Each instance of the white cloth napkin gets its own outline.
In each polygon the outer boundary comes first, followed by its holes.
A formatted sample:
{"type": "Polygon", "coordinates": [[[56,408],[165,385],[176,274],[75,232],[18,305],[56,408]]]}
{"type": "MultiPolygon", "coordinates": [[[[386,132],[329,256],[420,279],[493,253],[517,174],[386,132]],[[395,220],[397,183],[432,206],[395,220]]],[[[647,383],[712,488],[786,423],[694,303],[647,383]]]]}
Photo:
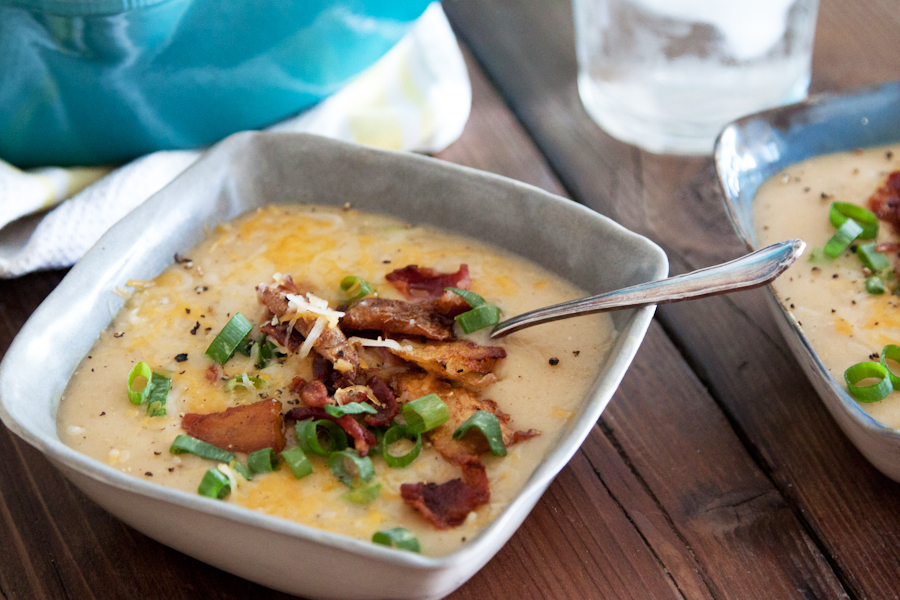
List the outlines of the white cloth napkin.
{"type": "MultiPolygon", "coordinates": [[[[333,95],[307,111],[274,125],[269,130],[312,133],[388,149],[427,152],[440,151],[458,138],[468,118],[471,102],[471,88],[461,52],[439,3],[432,3],[406,36],[381,59],[333,95]]],[[[158,151],[115,169],[101,167],[51,168],[22,171],[0,160],[0,277],[8,278],[39,270],[71,266],[113,224],[177,176],[199,156],[201,151],[158,151]],[[58,204],[49,214],[33,214],[58,204]]]]}

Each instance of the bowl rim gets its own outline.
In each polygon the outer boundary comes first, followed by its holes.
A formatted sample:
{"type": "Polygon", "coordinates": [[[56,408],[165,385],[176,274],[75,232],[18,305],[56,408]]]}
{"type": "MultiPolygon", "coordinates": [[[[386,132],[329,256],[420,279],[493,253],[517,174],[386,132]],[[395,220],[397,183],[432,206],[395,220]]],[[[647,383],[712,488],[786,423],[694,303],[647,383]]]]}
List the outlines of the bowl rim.
{"type": "Polygon", "coordinates": [[[655,243],[581,204],[519,181],[426,156],[363,147],[308,134],[257,132],[242,132],[230,136],[210,149],[174,180],[111,228],[73,268],[27,320],[0,362],[0,420],[14,433],[48,457],[92,479],[116,488],[278,534],[290,536],[367,558],[424,571],[441,571],[456,567],[485,555],[492,557],[502,544],[494,549],[495,539],[517,519],[522,522],[530,510],[520,517],[522,507],[533,505],[581,446],[613,395],[645,336],[655,311],[653,306],[635,309],[623,328],[616,332],[607,361],[580,405],[582,419],[573,424],[571,431],[555,443],[510,503],[471,539],[451,553],[441,556],[426,556],[383,546],[220,501],[207,498],[134,477],[66,446],[58,437],[50,438],[22,423],[8,410],[6,394],[9,380],[15,376],[11,369],[9,357],[23,353],[28,340],[48,317],[46,312],[48,301],[66,293],[70,283],[80,277],[90,261],[129,222],[148,218],[157,199],[195,171],[211,156],[249,148],[257,140],[273,137],[292,137],[314,143],[348,147],[354,151],[393,155],[400,161],[423,165],[438,165],[439,169],[456,172],[487,185],[505,187],[542,198],[541,203],[560,204],[568,210],[574,210],[585,219],[598,220],[606,230],[643,246],[654,259],[650,264],[657,278],[666,277],[668,270],[668,260],[663,250],[655,243]]]}
{"type": "MultiPolygon", "coordinates": [[[[769,130],[778,129],[773,125],[782,115],[803,114],[821,105],[827,105],[851,99],[859,99],[892,92],[900,100],[900,81],[889,81],[843,91],[822,92],[811,96],[803,101],[769,109],[741,117],[728,124],[716,138],[713,155],[718,185],[722,195],[726,213],[733,228],[750,251],[758,249],[753,242],[752,221],[746,223],[738,206],[742,194],[732,195],[726,183],[727,174],[732,170],[727,159],[728,155],[725,140],[734,133],[746,130],[748,125],[761,123],[769,130]]],[[[797,320],[789,310],[771,283],[765,289],[806,353],[812,360],[818,374],[830,389],[853,422],[870,433],[893,440],[900,444],[900,429],[881,423],[864,410],[840,384],[827,368],[805,335],[797,320]]],[[[779,164],[778,172],[804,160],[842,151],[837,150],[814,154],[779,164]]],[[[894,142],[882,142],[883,145],[900,142],[900,138],[894,142]]]]}

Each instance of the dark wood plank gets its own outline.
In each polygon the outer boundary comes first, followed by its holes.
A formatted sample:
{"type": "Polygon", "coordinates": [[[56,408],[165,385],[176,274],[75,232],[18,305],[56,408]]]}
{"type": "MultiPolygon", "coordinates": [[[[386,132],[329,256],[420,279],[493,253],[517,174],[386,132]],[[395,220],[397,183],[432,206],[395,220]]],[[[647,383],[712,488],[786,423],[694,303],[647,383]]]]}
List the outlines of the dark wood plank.
{"type": "MultiPolygon", "coordinates": [[[[757,291],[662,308],[658,315],[712,392],[767,475],[773,479],[824,550],[854,597],[897,597],[900,560],[895,552],[900,532],[899,487],[871,468],[837,429],[788,352],[757,291]]],[[[570,7],[568,0],[538,1],[497,2],[477,1],[446,5],[457,31],[466,39],[546,155],[566,188],[581,201],[658,241],[668,252],[675,273],[731,259],[743,251],[724,217],[709,160],[658,156],[638,151],[605,135],[586,116],[577,97],[570,7]]],[[[893,1],[849,2],[823,0],[814,59],[813,90],[843,89],[849,86],[900,78],[899,39],[900,15],[893,1]]]]}

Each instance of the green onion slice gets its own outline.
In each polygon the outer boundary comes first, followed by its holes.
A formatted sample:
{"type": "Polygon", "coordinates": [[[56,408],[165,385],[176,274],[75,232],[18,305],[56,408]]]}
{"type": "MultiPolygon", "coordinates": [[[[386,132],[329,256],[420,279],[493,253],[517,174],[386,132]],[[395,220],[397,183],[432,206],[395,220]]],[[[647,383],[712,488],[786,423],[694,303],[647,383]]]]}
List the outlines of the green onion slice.
{"type": "Polygon", "coordinates": [[[403,416],[407,424],[413,432],[422,433],[429,431],[447,422],[449,418],[449,411],[446,405],[437,394],[432,393],[405,404],[402,409],[403,416]]]}
{"type": "Polygon", "coordinates": [[[476,308],[485,304],[486,302],[482,296],[470,291],[452,287],[445,287],[444,291],[450,291],[462,297],[472,308],[476,308]]]}
{"type": "Polygon", "coordinates": [[[321,456],[328,456],[332,453],[346,449],[348,446],[346,434],[342,428],[330,420],[323,419],[321,420],[307,420],[298,422],[295,427],[297,438],[301,448],[305,453],[321,456]],[[324,445],[321,438],[325,440],[324,445]]]}
{"type": "Polygon", "coordinates": [[[381,488],[381,484],[372,484],[367,486],[346,492],[340,496],[340,498],[357,505],[365,505],[369,504],[379,497],[381,488]]]}
{"type": "Polygon", "coordinates": [[[880,401],[892,392],[893,388],[888,369],[880,363],[872,362],[862,362],[848,368],[845,372],[844,376],[850,395],[859,402],[868,403],[880,401]],[[879,379],[877,383],[866,386],[855,385],[864,379],[879,379]]]}
{"type": "Polygon", "coordinates": [[[347,276],[342,279],[340,283],[340,287],[347,295],[347,299],[352,301],[353,300],[359,299],[374,293],[373,287],[365,280],[355,276],[347,276]]]}
{"type": "Polygon", "coordinates": [[[225,384],[227,391],[234,391],[236,387],[240,386],[249,391],[253,391],[254,388],[258,389],[266,387],[267,382],[259,377],[247,375],[246,373],[241,373],[243,374],[234,376],[226,380],[225,384]]]}
{"type": "Polygon", "coordinates": [[[900,390],[900,377],[894,374],[888,365],[886,360],[891,360],[900,363],[900,346],[892,344],[888,344],[882,349],[880,357],[880,363],[886,370],[892,385],[892,388],[900,390]]]}
{"type": "Polygon", "coordinates": [[[876,295],[885,293],[884,283],[880,277],[873,276],[866,279],[865,284],[866,291],[870,294],[876,295]]]}
{"type": "Polygon", "coordinates": [[[497,416],[489,412],[478,410],[452,434],[454,439],[459,439],[468,433],[469,430],[474,427],[482,433],[488,442],[492,454],[496,456],[505,456],[507,452],[505,445],[503,441],[502,432],[497,416]]]}
{"type": "Polygon", "coordinates": [[[173,454],[181,454],[190,453],[208,460],[212,460],[228,464],[236,460],[235,455],[225,450],[208,443],[185,434],[179,434],[175,439],[169,449],[169,452],[173,454]]]}
{"type": "Polygon", "coordinates": [[[148,364],[144,362],[138,362],[129,373],[127,381],[127,394],[130,402],[135,405],[140,405],[144,403],[150,395],[152,378],[152,372],[148,364]],[[139,377],[143,377],[146,382],[144,386],[141,390],[135,390],[132,385],[139,377]]]}
{"type": "Polygon", "coordinates": [[[207,349],[206,354],[213,360],[219,364],[224,365],[226,361],[230,358],[238,347],[248,335],[254,326],[238,311],[229,321],[216,337],[207,349]]]}
{"type": "Polygon", "coordinates": [[[423,443],[421,433],[406,425],[400,425],[398,424],[393,426],[384,434],[381,451],[382,456],[385,462],[389,467],[396,468],[403,468],[409,465],[417,458],[421,451],[423,443]],[[403,455],[398,456],[391,454],[390,447],[402,439],[407,439],[414,442],[414,446],[410,451],[403,455]]]}
{"type": "Polygon", "coordinates": [[[242,476],[245,480],[250,481],[252,478],[252,474],[250,470],[242,464],[235,459],[228,464],[229,467],[242,476]]]}
{"type": "Polygon", "coordinates": [[[334,476],[349,487],[356,487],[361,482],[369,482],[374,476],[374,466],[369,456],[361,457],[356,450],[347,448],[341,451],[331,453],[328,457],[328,466],[334,476]]]}
{"type": "Polygon", "coordinates": [[[324,407],[326,413],[334,417],[339,418],[348,414],[377,414],[377,410],[371,405],[366,403],[352,402],[342,405],[334,405],[326,404],[324,407]]]}
{"type": "Polygon", "coordinates": [[[198,489],[200,495],[215,499],[222,499],[231,493],[231,485],[228,477],[217,468],[212,468],[207,471],[202,479],[198,489]]]}
{"type": "Polygon", "coordinates": [[[500,319],[500,310],[497,306],[490,304],[485,304],[461,314],[455,317],[465,334],[469,334],[484,328],[496,325],[500,319]]]}
{"type": "Polygon", "coordinates": [[[420,543],[414,535],[407,529],[400,527],[397,527],[377,532],[373,536],[372,541],[375,543],[413,552],[420,553],[421,549],[420,543]]]}
{"type": "Polygon", "coordinates": [[[233,352],[241,354],[244,356],[250,357],[252,354],[252,347],[254,346],[254,342],[249,337],[249,332],[241,341],[237,346],[233,352]]]}
{"type": "Polygon", "coordinates": [[[255,360],[257,369],[262,369],[266,368],[271,360],[277,357],[286,356],[278,351],[278,347],[264,333],[257,341],[253,348],[256,353],[255,360]]]}
{"type": "Polygon", "coordinates": [[[851,203],[835,202],[831,204],[829,216],[831,224],[836,228],[840,228],[848,219],[852,219],[858,224],[862,226],[863,230],[858,239],[873,239],[877,236],[878,230],[878,219],[875,214],[863,207],[851,203]]]}
{"type": "Polygon", "coordinates": [[[171,385],[171,379],[164,374],[159,372],[153,372],[148,386],[150,389],[148,399],[147,415],[153,417],[166,416],[166,406],[167,398],[171,385]]]}
{"type": "Polygon", "coordinates": [[[274,471],[278,465],[278,458],[272,447],[262,449],[252,452],[248,455],[247,466],[251,474],[265,473],[274,471]]]}
{"type": "Polygon", "coordinates": [[[823,250],[824,254],[831,258],[836,258],[862,233],[863,229],[858,223],[852,219],[847,219],[838,229],[836,233],[829,240],[826,244],[823,250]]]}
{"type": "Polygon", "coordinates": [[[861,260],[865,266],[875,273],[881,272],[887,269],[891,268],[891,264],[886,255],[875,250],[875,242],[861,245],[857,248],[857,255],[861,260]]]}
{"type": "Polygon", "coordinates": [[[313,473],[313,469],[311,463],[299,446],[294,446],[282,452],[280,457],[282,457],[297,479],[301,479],[313,473]]]}

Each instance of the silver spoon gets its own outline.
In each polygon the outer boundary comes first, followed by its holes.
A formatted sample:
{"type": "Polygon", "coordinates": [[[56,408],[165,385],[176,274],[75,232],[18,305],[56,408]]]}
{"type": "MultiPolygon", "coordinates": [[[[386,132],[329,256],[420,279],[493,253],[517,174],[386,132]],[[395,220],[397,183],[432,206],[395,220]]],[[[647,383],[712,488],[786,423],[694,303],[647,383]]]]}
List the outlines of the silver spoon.
{"type": "Polygon", "coordinates": [[[734,260],[674,277],[640,284],[627,288],[534,310],[500,322],[493,328],[490,337],[497,338],[527,327],[556,320],[592,313],[688,300],[758,287],[768,284],[788,268],[802,253],[806,245],[801,239],[792,239],[772,245],[734,260]]]}

